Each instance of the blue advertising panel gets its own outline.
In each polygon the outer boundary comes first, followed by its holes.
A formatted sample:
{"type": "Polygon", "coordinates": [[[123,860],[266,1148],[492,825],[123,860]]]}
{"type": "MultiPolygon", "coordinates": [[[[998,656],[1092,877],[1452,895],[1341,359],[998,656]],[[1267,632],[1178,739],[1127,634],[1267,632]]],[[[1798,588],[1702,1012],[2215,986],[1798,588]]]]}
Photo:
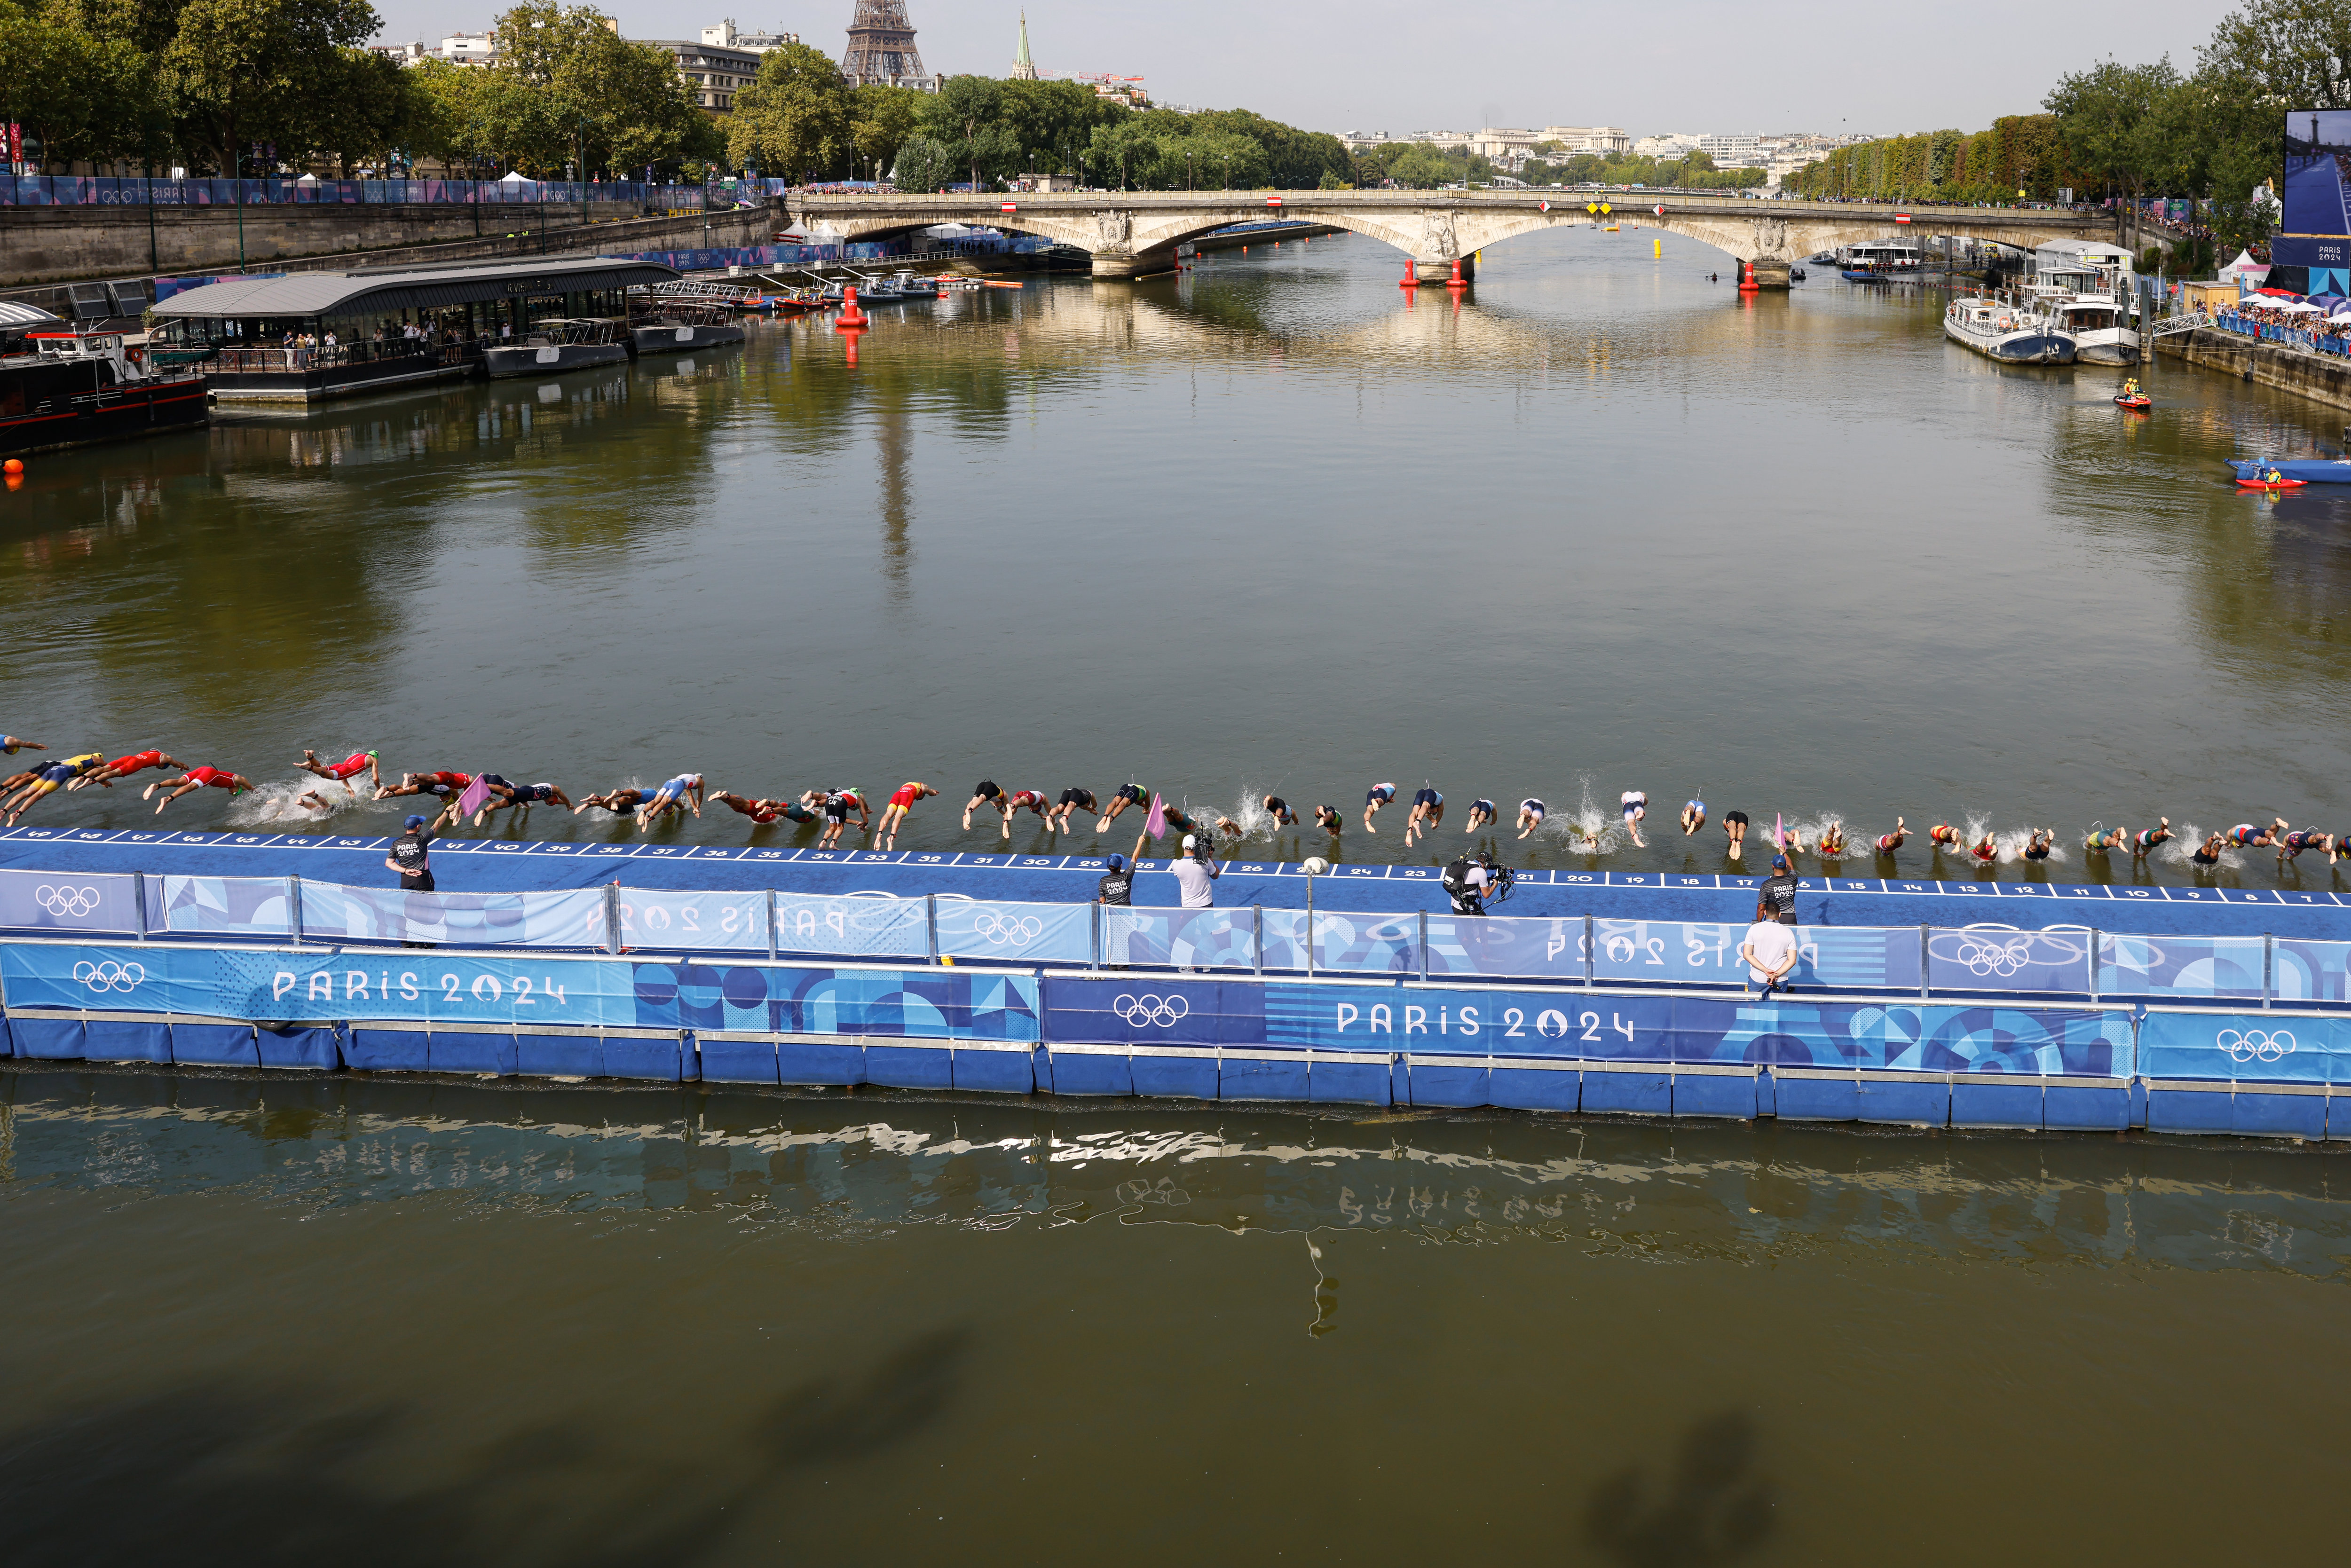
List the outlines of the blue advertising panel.
{"type": "Polygon", "coordinates": [[[152,933],[217,935],[274,940],[293,935],[293,884],[284,877],[216,877],[150,874],[147,878],[147,917],[152,933]]]}
{"type": "Polygon", "coordinates": [[[592,888],[528,893],[421,893],[306,881],[301,885],[301,922],[305,936],[318,940],[596,947],[604,944],[608,935],[603,890],[592,888]]]}
{"type": "MultiPolygon", "coordinates": [[[[1486,976],[1551,979],[1565,983],[1579,983],[1584,978],[1585,921],[1580,917],[1551,919],[1454,915],[1450,913],[1427,916],[1427,972],[1432,976],[1486,976]]],[[[1609,927],[1630,927],[1639,923],[1608,922],[1609,927]]],[[[1614,946],[1610,939],[1603,938],[1604,950],[1614,946]]]]}
{"type": "MultiPolygon", "coordinates": [[[[1103,909],[1102,961],[1106,964],[1253,970],[1256,964],[1256,913],[1253,909],[1113,908],[1103,909]]],[[[1278,956],[1290,958],[1301,968],[1305,958],[1297,936],[1302,929],[1302,912],[1266,911],[1270,927],[1278,915],[1293,915],[1297,919],[1282,923],[1288,943],[1270,942],[1267,958],[1270,966],[1278,956]]]]}
{"type": "Polygon", "coordinates": [[[1019,903],[940,897],[935,903],[937,949],[943,955],[1000,963],[1081,965],[1092,962],[1092,905],[1082,904],[1019,903]]]}
{"type": "Polygon", "coordinates": [[[2265,942],[2258,936],[2129,936],[2101,934],[2098,985],[2102,995],[2186,998],[2260,999],[2264,991],[2265,942]]]}
{"type": "Polygon", "coordinates": [[[1136,976],[1101,979],[1080,979],[1056,976],[1043,981],[1043,1034],[1047,1042],[1210,1046],[1262,1043],[1266,1038],[1265,987],[1253,982],[1191,979],[1167,976],[1136,976]]]}
{"type": "Polygon", "coordinates": [[[928,957],[929,946],[927,906],[925,900],[800,894],[776,893],[776,943],[778,950],[882,958],[928,957]]]}
{"type": "Polygon", "coordinates": [[[2262,1011],[2231,1013],[2150,1009],[2139,1025],[2141,1071],[2150,1078],[2320,1082],[2351,1082],[2351,1019],[2262,1011]]]}
{"type": "Polygon", "coordinates": [[[66,873],[0,870],[0,926],[45,932],[139,936],[141,932],[136,877],[122,873],[66,873]]]}
{"type": "Polygon", "coordinates": [[[695,893],[622,887],[618,892],[617,909],[623,948],[668,947],[765,953],[768,947],[767,899],[764,893],[695,893]]]}
{"type": "Polygon", "coordinates": [[[233,951],[201,947],[0,944],[0,977],[11,1007],[185,1013],[256,1020],[359,1019],[601,1028],[679,1028],[1019,1041],[1038,1039],[1037,983],[1027,974],[930,968],[903,970],[559,957],[233,951]]]}
{"type": "Polygon", "coordinates": [[[1267,1041],[1307,1047],[1700,1062],[1750,1062],[1941,1072],[2127,1076],[2132,1030],[2126,1011],[1775,999],[1763,1004],[1692,996],[1562,995],[1556,991],[1410,986],[1389,989],[1282,982],[1266,985],[1267,1041]]]}
{"type": "MultiPolygon", "coordinates": [[[[1593,973],[1596,980],[1641,984],[1684,983],[1741,987],[1750,982],[1747,966],[1739,955],[1749,925],[1732,923],[1595,921],[1593,973]]],[[[1919,939],[1915,927],[1798,926],[1798,964],[1787,979],[1792,986],[1840,989],[1898,989],[1916,993],[1919,979],[1919,939]]]]}
{"type": "Polygon", "coordinates": [[[2273,987],[2274,998],[2281,1001],[2351,1002],[2351,943],[2280,938],[2274,943],[2273,987]]]}
{"type": "Polygon", "coordinates": [[[2087,996],[2092,990],[2090,933],[2085,929],[2020,930],[2003,925],[1931,929],[1928,938],[1927,979],[1930,989],[1943,991],[2034,992],[2087,996]]]}
{"type": "Polygon", "coordinates": [[[1317,911],[1313,919],[1314,968],[1321,972],[1403,976],[1418,974],[1417,949],[1420,916],[1413,913],[1395,915],[1317,911]]]}

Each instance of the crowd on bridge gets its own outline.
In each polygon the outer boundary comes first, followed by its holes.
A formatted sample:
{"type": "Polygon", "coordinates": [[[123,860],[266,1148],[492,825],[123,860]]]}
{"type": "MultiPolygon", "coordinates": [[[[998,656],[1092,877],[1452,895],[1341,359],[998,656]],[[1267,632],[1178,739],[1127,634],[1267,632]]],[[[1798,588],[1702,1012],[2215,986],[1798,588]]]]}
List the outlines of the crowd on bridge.
{"type": "MultiPolygon", "coordinates": [[[[469,818],[477,830],[506,811],[519,824],[534,806],[632,820],[639,833],[718,804],[761,828],[780,822],[817,827],[820,848],[841,847],[854,831],[862,845],[892,850],[920,802],[944,795],[935,784],[909,779],[879,800],[861,786],[820,786],[771,796],[709,789],[700,770],[682,770],[650,789],[626,782],[575,799],[554,781],[517,782],[496,771],[442,768],[402,772],[389,783],[374,750],[360,750],[331,762],[304,749],[296,784],[269,787],[285,813],[319,821],[365,803],[413,798],[434,811],[408,819],[412,828],[436,834],[469,818]]],[[[1016,818],[1025,812],[1048,838],[1105,831],[1130,810],[1141,812],[1147,838],[1175,831],[1203,853],[1287,830],[1322,833],[1334,847],[1349,828],[1349,814],[1327,801],[1302,814],[1279,793],[1253,794],[1228,811],[1180,806],[1133,780],[1102,796],[1084,787],[1009,789],[983,778],[960,808],[963,831],[991,827],[1008,844],[1016,818]]],[[[141,791],[160,814],[174,801],[209,788],[226,790],[231,800],[263,788],[233,768],[188,765],[158,747],[117,757],[94,749],[40,761],[0,780],[0,821],[13,827],[49,796],[153,777],[141,791]]],[[[1510,808],[1481,795],[1468,801],[1459,820],[1467,836],[1546,838],[1576,853],[1610,853],[1625,843],[1646,849],[1647,793],[1625,789],[1612,812],[1593,806],[1588,789],[1576,807],[1556,812],[1540,797],[1523,797],[1510,808]]],[[[2144,860],[2173,840],[2199,870],[2246,850],[2273,850],[2282,867],[2308,851],[2325,854],[2330,866],[2351,854],[2351,833],[2293,828],[2285,818],[2180,839],[2166,816],[2148,828],[2092,826],[2078,841],[2085,854],[2144,860]]],[[[1735,808],[1719,816],[1727,860],[1744,864],[1750,831],[1774,862],[1809,854],[1826,868],[1871,857],[1888,866],[1914,832],[1899,815],[1889,832],[1855,837],[1839,817],[1793,823],[1778,814],[1768,830],[1735,808]]],[[[1999,832],[1973,820],[1964,827],[1940,821],[1924,831],[1928,854],[1985,868],[2004,862],[2041,863],[2064,857],[2057,829],[2037,826],[1999,832]]],[[[1404,805],[1403,845],[1433,841],[1455,806],[1426,780],[1404,805]]],[[[1359,828],[1376,836],[1382,813],[1399,802],[1399,786],[1383,781],[1365,791],[1359,828]]],[[[1697,839],[1713,820],[1704,799],[1691,797],[1676,814],[1684,839],[1697,839]]],[[[0,754],[49,750],[39,741],[0,735],[0,754]]]]}

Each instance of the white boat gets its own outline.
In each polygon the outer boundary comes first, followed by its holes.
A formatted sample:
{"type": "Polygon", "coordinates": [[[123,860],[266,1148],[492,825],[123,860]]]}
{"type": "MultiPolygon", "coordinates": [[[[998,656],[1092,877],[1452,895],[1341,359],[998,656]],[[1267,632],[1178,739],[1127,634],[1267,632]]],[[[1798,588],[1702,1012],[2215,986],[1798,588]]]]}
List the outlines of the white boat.
{"type": "Polygon", "coordinates": [[[2031,292],[2043,312],[2056,321],[2076,341],[2078,361],[2088,363],[2123,365],[2139,362],[2142,340],[2132,326],[2132,257],[2126,248],[2100,241],[2063,240],[2043,245],[2034,251],[2031,292]]]}
{"type": "Polygon", "coordinates": [[[1923,275],[1923,260],[1917,245],[1889,242],[1874,242],[1844,246],[1838,259],[1842,277],[1851,282],[1888,282],[1915,280],[1923,275]]]}
{"type": "Polygon", "coordinates": [[[621,324],[608,319],[545,318],[532,324],[529,334],[518,341],[489,348],[484,354],[486,375],[499,379],[562,371],[626,362],[629,350],[620,337],[621,324]]]}
{"type": "Polygon", "coordinates": [[[1991,296],[1955,298],[1947,308],[1944,324],[1947,337],[1991,359],[2011,363],[2062,364],[2074,362],[2077,347],[2073,338],[2033,307],[2017,305],[1991,296]]]}
{"type": "Polygon", "coordinates": [[[2138,363],[2141,353],[2140,340],[2126,308],[2109,297],[2095,295],[2075,295],[2049,301],[2048,313],[2076,345],[2075,359],[2085,363],[2120,365],[2138,363]]]}
{"type": "Polygon", "coordinates": [[[653,294],[643,303],[642,313],[631,317],[630,340],[637,355],[688,351],[746,341],[746,334],[731,303],[722,300],[653,294]]]}

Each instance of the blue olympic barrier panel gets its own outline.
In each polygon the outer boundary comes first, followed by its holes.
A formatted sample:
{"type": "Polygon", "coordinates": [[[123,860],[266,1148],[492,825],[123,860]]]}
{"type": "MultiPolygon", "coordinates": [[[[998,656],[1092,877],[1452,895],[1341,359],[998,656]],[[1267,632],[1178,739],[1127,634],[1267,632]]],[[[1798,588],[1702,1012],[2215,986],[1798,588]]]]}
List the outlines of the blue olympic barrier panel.
{"type": "Polygon", "coordinates": [[[1258,910],[1259,937],[1265,971],[1304,971],[1308,967],[1306,911],[1297,909],[1262,908],[1258,910]]]}
{"type": "Polygon", "coordinates": [[[617,913],[624,948],[682,948],[694,950],[755,952],[764,956],[768,947],[768,900],[765,893],[698,893],[622,887],[617,895],[617,913]]]}
{"type": "Polygon", "coordinates": [[[594,888],[521,894],[417,893],[305,881],[301,887],[301,926],[306,938],[323,940],[600,947],[608,937],[603,890],[594,888]]]}
{"type": "Polygon", "coordinates": [[[2273,943],[2272,996],[2277,1001],[2351,1002],[2351,942],[2314,941],[2281,938],[2273,943]]]}
{"type": "Polygon", "coordinates": [[[1266,1040],[1267,987],[1248,979],[1217,980],[1164,976],[1082,978],[1055,976],[1043,980],[1042,1037],[1046,1043],[1134,1043],[1202,1046],[1261,1044],[1266,1040]]]}
{"type": "Polygon", "coordinates": [[[1420,916],[1416,913],[1385,915],[1319,911],[1314,914],[1312,928],[1315,969],[1319,972],[1369,975],[1417,976],[1420,916]]]}
{"type": "Polygon", "coordinates": [[[1431,914],[1426,920],[1426,967],[1429,976],[1487,976],[1550,978],[1581,983],[1584,977],[1585,921],[1581,917],[1552,919],[1458,915],[1431,914]]]}
{"type": "MultiPolygon", "coordinates": [[[[1104,907],[1101,961],[1106,964],[1254,970],[1257,960],[1256,912],[1249,908],[1104,907]]],[[[1285,957],[1295,946],[1294,935],[1283,950],[1285,957]]],[[[1302,951],[1294,959],[1297,967],[1304,967],[1302,951]]]]}
{"type": "Polygon", "coordinates": [[[2116,989],[2110,985],[2093,986],[2091,935],[2086,929],[2063,928],[2032,931],[1999,926],[1935,928],[1928,933],[1927,978],[1930,990],[2088,995],[2095,989],[2116,989]]]}
{"type": "Polygon", "coordinates": [[[1093,916],[1092,904],[983,901],[940,897],[935,910],[937,949],[944,956],[1002,963],[1081,965],[1093,962],[1093,916]]]}
{"type": "Polygon", "coordinates": [[[2150,1078],[2192,1079],[2294,1082],[2351,1082],[2351,1019],[2262,1011],[2246,1012],[2182,1011],[2150,1009],[2141,1021],[2139,1034],[2140,1071],[2150,1078]]]}
{"type": "Polygon", "coordinates": [[[837,969],[814,966],[558,956],[474,956],[404,952],[323,954],[302,949],[249,952],[197,946],[0,943],[0,976],[11,1008],[168,1012],[260,1022],[352,1019],[564,1028],[674,1028],[1034,1042],[1039,1037],[1037,980],[1018,972],[936,969],[837,969]]]}
{"type": "Polygon", "coordinates": [[[2259,936],[2149,936],[2100,934],[2098,986],[2101,995],[2176,998],[2259,999],[2264,995],[2265,941],[2259,936]]]}
{"type": "Polygon", "coordinates": [[[1270,980],[1265,1002],[1268,1042],[1320,1049],[1381,1048],[1425,1052],[1800,1065],[1933,1072],[2127,1077],[2132,1070],[2132,1035],[2128,1011],[1886,1001],[1815,1003],[1783,997],[1762,1004],[1719,998],[1591,994],[1448,986],[1405,986],[1393,990],[1270,980]]]}
{"type": "Polygon", "coordinates": [[[18,929],[97,935],[141,935],[140,892],[135,875],[125,873],[59,873],[0,870],[0,925],[18,929]]]}
{"type": "Polygon", "coordinates": [[[775,894],[775,941],[779,951],[877,958],[927,958],[930,953],[927,904],[925,900],[779,894],[775,894]]]}
{"type": "Polygon", "coordinates": [[[149,874],[146,878],[146,914],[150,933],[227,936],[275,940],[294,935],[293,883],[286,877],[222,877],[149,874]]]}
{"type": "MultiPolygon", "coordinates": [[[[1750,982],[1748,967],[1739,953],[1750,926],[1742,924],[1620,921],[1594,922],[1593,971],[1595,980],[1645,984],[1697,984],[1743,987],[1750,982]]],[[[1920,980],[1919,941],[1916,927],[1853,927],[1806,925],[1797,927],[1798,963],[1788,977],[1788,985],[1834,989],[1896,989],[1916,993],[1920,980]]]]}

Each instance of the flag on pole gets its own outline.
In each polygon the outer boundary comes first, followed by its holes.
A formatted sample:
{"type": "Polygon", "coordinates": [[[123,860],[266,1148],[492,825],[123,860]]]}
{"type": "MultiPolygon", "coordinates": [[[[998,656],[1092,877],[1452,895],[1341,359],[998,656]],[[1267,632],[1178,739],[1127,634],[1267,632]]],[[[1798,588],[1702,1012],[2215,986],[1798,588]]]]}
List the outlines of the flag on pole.
{"type": "Polygon", "coordinates": [[[1787,847],[1787,835],[1784,828],[1783,814],[1775,812],[1774,843],[1783,852],[1787,847]]]}
{"type": "Polygon", "coordinates": [[[1155,840],[1164,837],[1167,830],[1165,810],[1162,797],[1155,791],[1150,810],[1144,825],[1146,832],[1155,840]]]}
{"type": "Polygon", "coordinates": [[[478,811],[490,797],[490,789],[483,775],[477,772],[471,782],[460,795],[457,801],[458,815],[462,817],[478,811]]]}

